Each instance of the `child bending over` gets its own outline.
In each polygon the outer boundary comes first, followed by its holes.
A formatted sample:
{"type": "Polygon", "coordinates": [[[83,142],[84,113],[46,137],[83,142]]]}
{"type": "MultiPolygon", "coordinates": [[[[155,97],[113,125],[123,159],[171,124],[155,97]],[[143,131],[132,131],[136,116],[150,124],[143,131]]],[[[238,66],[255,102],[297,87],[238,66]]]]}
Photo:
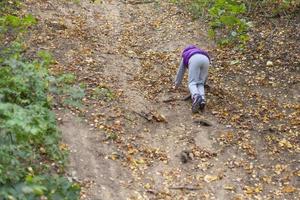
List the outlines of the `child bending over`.
{"type": "Polygon", "coordinates": [[[206,81],[208,74],[208,70],[210,62],[210,56],[206,51],[199,48],[193,45],[190,45],[184,49],[182,53],[180,65],[177,74],[175,82],[175,88],[178,88],[182,81],[186,69],[188,69],[188,86],[191,94],[192,100],[192,112],[195,113],[204,110],[205,106],[205,96],[204,85],[206,81]]]}

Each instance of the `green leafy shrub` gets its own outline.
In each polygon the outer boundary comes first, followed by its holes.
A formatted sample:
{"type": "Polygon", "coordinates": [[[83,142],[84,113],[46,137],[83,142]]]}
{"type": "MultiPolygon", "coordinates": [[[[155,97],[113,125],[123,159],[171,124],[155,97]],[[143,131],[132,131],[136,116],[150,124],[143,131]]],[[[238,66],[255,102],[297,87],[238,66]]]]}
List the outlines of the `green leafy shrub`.
{"type": "Polygon", "coordinates": [[[48,75],[45,69],[40,65],[26,63],[16,60],[16,65],[9,64],[1,67],[0,93],[1,97],[0,110],[0,194],[0,200],[2,196],[8,199],[40,199],[35,197],[44,195],[50,197],[55,193],[47,191],[52,187],[59,189],[58,196],[68,197],[67,199],[77,199],[75,198],[69,198],[69,193],[74,196],[78,195],[79,191],[78,186],[68,182],[65,178],[52,178],[51,167],[50,163],[54,162],[56,167],[59,171],[63,171],[63,166],[67,155],[59,149],[60,134],[57,129],[55,116],[49,109],[49,103],[47,99],[48,85],[47,79],[48,75]],[[39,184],[31,185],[27,183],[25,179],[29,173],[33,173],[35,178],[50,176],[39,184]],[[64,180],[70,186],[65,186],[58,185],[64,180]],[[51,185],[45,186],[46,183],[51,185]]]}
{"type": "Polygon", "coordinates": [[[71,107],[81,108],[83,107],[82,102],[82,100],[85,96],[85,85],[83,84],[76,85],[75,82],[76,78],[75,75],[70,73],[65,73],[67,74],[57,75],[56,77],[52,77],[48,80],[50,80],[50,90],[51,94],[56,94],[54,95],[60,96],[56,103],[61,103],[64,105],[73,106],[71,107]]]}
{"type": "Polygon", "coordinates": [[[257,0],[252,1],[240,0],[170,0],[171,2],[179,4],[187,8],[192,14],[195,18],[202,17],[209,20],[210,29],[209,30],[209,35],[213,38],[217,40],[219,44],[223,45],[232,44],[239,44],[243,45],[249,40],[248,31],[251,26],[251,22],[247,22],[246,18],[250,16],[253,12],[263,17],[274,17],[284,15],[288,15],[292,16],[300,12],[300,1],[294,0],[265,0],[261,1],[257,0]]]}
{"type": "Polygon", "coordinates": [[[81,108],[82,106],[82,99],[85,95],[85,93],[84,88],[83,88],[79,86],[76,85],[72,86],[65,86],[63,89],[63,93],[65,96],[65,98],[63,102],[65,105],[69,105],[74,107],[81,108]]]}
{"type": "Polygon", "coordinates": [[[63,200],[61,199],[69,200],[78,199],[79,193],[79,186],[70,182],[66,179],[56,175],[48,176],[50,175],[37,176],[29,174],[25,177],[25,181],[16,185],[13,187],[5,186],[0,189],[0,198],[12,200],[33,200],[42,199],[57,200],[63,200]]]}
{"type": "Polygon", "coordinates": [[[221,29],[222,35],[218,39],[221,44],[228,44],[231,42],[239,42],[243,43],[248,41],[248,37],[247,32],[249,25],[246,20],[241,18],[241,14],[246,12],[246,5],[236,0],[216,0],[212,6],[209,10],[210,17],[211,19],[210,23],[210,27],[211,27],[209,32],[212,37],[216,37],[216,31],[221,29]]]}
{"type": "Polygon", "coordinates": [[[74,84],[75,82],[75,76],[74,74],[66,73],[67,74],[63,74],[57,78],[57,83],[62,84],[74,84]]]}
{"type": "Polygon", "coordinates": [[[47,94],[48,82],[47,80],[48,76],[46,68],[40,63],[36,62],[32,63],[20,60],[13,58],[5,60],[0,69],[0,98],[2,102],[8,102],[17,104],[22,106],[26,106],[34,103],[38,103],[43,105],[48,106],[47,98],[47,94]]]}
{"type": "Polygon", "coordinates": [[[7,103],[0,103],[0,121],[1,123],[0,127],[2,131],[0,138],[8,144],[14,145],[16,144],[33,145],[32,149],[35,147],[40,148],[42,147],[46,150],[43,153],[47,154],[48,158],[55,160],[61,160],[64,158],[58,147],[59,135],[56,126],[55,116],[49,109],[44,107],[40,105],[30,105],[24,108],[15,104],[7,103]]]}
{"type": "Polygon", "coordinates": [[[5,15],[5,16],[0,18],[0,23],[3,28],[2,30],[8,30],[13,28],[19,30],[23,30],[28,27],[32,25],[36,24],[36,20],[32,15],[28,15],[24,17],[21,18],[17,16],[11,15],[5,15]]]}
{"type": "MultiPolygon", "coordinates": [[[[37,54],[41,59],[30,61],[23,56],[22,39],[19,33],[24,31],[31,25],[36,23],[35,19],[31,16],[27,16],[20,18],[14,15],[6,14],[11,12],[3,12],[4,8],[0,8],[0,13],[2,17],[0,17],[0,38],[6,38],[5,46],[0,46],[0,200],[14,200],[65,199],[79,199],[79,195],[80,189],[78,184],[71,182],[62,175],[66,158],[66,152],[60,149],[60,133],[57,128],[56,121],[54,113],[50,109],[51,104],[48,97],[50,85],[54,78],[50,76],[47,69],[48,65],[52,63],[52,57],[46,52],[42,51],[37,54]]],[[[0,5],[4,5],[6,9],[8,4],[0,2],[0,5]]],[[[72,80],[69,76],[68,80],[72,80]]]]}
{"type": "Polygon", "coordinates": [[[248,39],[247,31],[249,26],[245,19],[242,18],[242,14],[246,13],[246,8],[245,4],[240,1],[236,0],[179,0],[175,2],[187,6],[189,10],[196,18],[201,16],[207,18],[210,26],[209,33],[210,36],[218,41],[222,45],[233,43],[245,43],[248,39]]]}

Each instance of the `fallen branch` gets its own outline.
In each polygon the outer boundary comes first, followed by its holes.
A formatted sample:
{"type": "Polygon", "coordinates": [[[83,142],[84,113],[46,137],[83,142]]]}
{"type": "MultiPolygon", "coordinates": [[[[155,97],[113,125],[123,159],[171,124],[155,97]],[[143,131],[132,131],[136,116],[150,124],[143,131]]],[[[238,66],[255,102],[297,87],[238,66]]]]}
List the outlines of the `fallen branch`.
{"type": "Polygon", "coordinates": [[[191,94],[188,95],[182,99],[184,100],[182,101],[186,101],[191,99],[191,94]]]}
{"type": "Polygon", "coordinates": [[[142,1],[125,1],[124,3],[133,5],[144,4],[153,3],[156,1],[154,0],[146,0],[142,1]]]}
{"type": "Polygon", "coordinates": [[[198,124],[202,126],[212,126],[212,123],[204,119],[201,119],[193,121],[193,123],[198,124]]]}
{"type": "Polygon", "coordinates": [[[149,121],[153,120],[151,119],[153,118],[146,113],[142,112],[141,113],[136,111],[133,111],[133,112],[142,117],[149,121]]]}
{"type": "Polygon", "coordinates": [[[199,190],[203,189],[200,187],[186,186],[175,186],[173,187],[169,187],[169,189],[178,190],[191,190],[191,191],[195,190],[199,190]]]}
{"type": "Polygon", "coordinates": [[[162,122],[167,123],[167,121],[165,117],[166,116],[164,116],[161,114],[157,112],[153,111],[152,111],[148,113],[143,112],[145,111],[140,112],[134,111],[133,112],[140,116],[144,118],[148,121],[152,121],[155,120],[157,122],[162,122]]]}
{"type": "Polygon", "coordinates": [[[169,99],[163,100],[162,102],[166,103],[176,101],[182,100],[178,98],[171,98],[169,99]]]}
{"type": "Polygon", "coordinates": [[[157,195],[157,192],[153,190],[146,190],[147,193],[151,193],[152,194],[157,195]]]}
{"type": "Polygon", "coordinates": [[[181,98],[171,98],[161,101],[165,103],[176,101],[186,101],[190,99],[191,97],[190,93],[189,95],[185,96],[187,97],[181,98]]]}

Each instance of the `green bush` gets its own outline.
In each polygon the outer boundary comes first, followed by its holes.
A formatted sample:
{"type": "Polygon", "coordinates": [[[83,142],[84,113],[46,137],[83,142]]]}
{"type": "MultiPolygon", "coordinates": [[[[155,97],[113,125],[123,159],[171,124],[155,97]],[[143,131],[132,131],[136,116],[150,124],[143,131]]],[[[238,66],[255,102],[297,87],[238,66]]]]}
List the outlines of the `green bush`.
{"type": "Polygon", "coordinates": [[[0,98],[2,102],[7,102],[14,103],[21,106],[26,106],[34,103],[38,103],[45,106],[48,106],[47,97],[47,89],[48,85],[47,76],[48,76],[46,68],[38,62],[32,63],[12,58],[5,60],[1,65],[3,66],[0,69],[0,98]]]}
{"type": "Polygon", "coordinates": [[[189,11],[197,18],[201,16],[208,20],[210,27],[209,32],[209,36],[215,39],[222,45],[233,43],[239,43],[244,44],[248,39],[247,31],[249,26],[245,19],[241,18],[246,11],[246,5],[240,1],[236,0],[176,0],[171,2],[180,4],[188,8],[189,11]]]}
{"type": "MultiPolygon", "coordinates": [[[[50,84],[53,79],[49,74],[47,68],[52,61],[51,56],[46,52],[41,51],[37,54],[41,59],[30,61],[23,56],[22,39],[20,33],[24,31],[30,26],[37,22],[32,16],[27,16],[20,18],[14,15],[6,14],[1,7],[0,11],[3,15],[0,18],[0,38],[6,40],[5,46],[0,46],[0,200],[30,200],[47,199],[51,200],[62,199],[74,200],[79,198],[80,189],[78,184],[70,182],[63,175],[64,166],[66,159],[66,152],[60,149],[60,132],[58,131],[54,113],[50,109],[51,105],[48,96],[50,84]]],[[[0,2],[0,5],[4,5],[7,9],[7,4],[0,2]]],[[[73,79],[69,76],[68,80],[73,79]]]]}
{"type": "Polygon", "coordinates": [[[85,95],[84,89],[83,87],[85,86],[79,86],[73,85],[75,86],[64,86],[63,91],[64,96],[65,94],[65,100],[64,98],[63,104],[79,108],[81,108],[83,107],[82,102],[82,100],[85,95]]]}
{"type": "Polygon", "coordinates": [[[5,186],[0,189],[0,199],[16,200],[36,200],[42,199],[55,200],[73,200],[78,199],[78,192],[80,188],[77,184],[73,184],[66,179],[56,175],[48,176],[50,175],[36,176],[30,174],[25,177],[25,181],[17,184],[13,187],[5,186]]]}
{"type": "Polygon", "coordinates": [[[66,157],[66,153],[59,149],[60,135],[57,129],[55,115],[49,110],[50,104],[47,99],[48,87],[48,82],[47,80],[49,76],[45,67],[37,62],[31,63],[18,60],[9,59],[3,63],[0,69],[0,94],[1,98],[0,109],[0,198],[9,199],[36,199],[44,195],[50,199],[77,199],[72,197],[78,196],[79,190],[77,185],[70,183],[63,177],[55,178],[57,175],[53,174],[53,163],[55,163],[55,168],[62,172],[66,157]],[[45,181],[40,181],[34,184],[28,182],[27,178],[31,173],[34,180],[39,179],[45,181]],[[53,195],[65,197],[63,198],[51,198],[53,195]],[[49,188],[57,188],[50,191],[49,188]],[[58,185],[63,183],[65,185],[58,185]]]}
{"type": "Polygon", "coordinates": [[[232,44],[239,44],[243,45],[249,40],[248,31],[252,24],[246,20],[253,12],[257,14],[261,15],[261,17],[274,17],[284,15],[288,15],[292,16],[300,11],[300,1],[294,0],[284,0],[280,1],[274,0],[265,0],[261,1],[257,0],[252,1],[240,0],[170,0],[171,2],[176,3],[188,8],[188,9],[192,14],[195,18],[202,17],[208,20],[210,25],[209,34],[211,37],[217,40],[219,44],[223,45],[232,44]]]}
{"type": "Polygon", "coordinates": [[[222,35],[218,38],[217,38],[221,45],[228,44],[232,42],[237,42],[244,43],[248,41],[248,37],[247,32],[249,25],[244,18],[242,20],[242,14],[246,12],[246,5],[236,0],[215,0],[210,9],[209,8],[210,22],[210,36],[215,37],[218,30],[221,30],[222,35]]]}

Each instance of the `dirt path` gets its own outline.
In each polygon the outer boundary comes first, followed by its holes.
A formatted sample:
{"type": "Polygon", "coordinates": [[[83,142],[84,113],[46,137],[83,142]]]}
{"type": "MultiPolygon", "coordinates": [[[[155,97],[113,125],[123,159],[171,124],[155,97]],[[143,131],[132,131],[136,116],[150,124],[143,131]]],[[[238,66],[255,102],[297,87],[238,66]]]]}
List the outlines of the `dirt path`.
{"type": "MultiPolygon", "coordinates": [[[[273,190],[272,185],[261,193],[262,189],[256,182],[258,175],[263,176],[267,172],[255,171],[254,164],[269,160],[264,153],[256,157],[246,142],[241,146],[231,144],[237,142],[231,129],[222,125],[208,112],[203,114],[191,115],[190,102],[178,100],[187,94],[185,90],[173,91],[170,87],[175,74],[181,49],[187,44],[196,44],[210,50],[212,44],[208,43],[204,23],[197,21],[191,22],[191,18],[172,5],[162,1],[125,0],[121,1],[111,0],[96,4],[83,0],[78,3],[59,1],[27,1],[28,11],[38,17],[41,25],[35,30],[38,36],[30,39],[29,44],[51,51],[58,60],[52,71],[61,72],[70,72],[76,74],[78,81],[86,84],[86,97],[84,101],[84,108],[80,111],[72,109],[71,113],[58,107],[58,117],[62,119],[61,127],[64,139],[71,149],[69,175],[84,184],[82,199],[98,200],[147,199],[251,199],[255,196],[259,199],[273,198],[268,193],[273,190]],[[112,90],[113,97],[107,100],[108,94],[98,96],[97,89],[104,89],[108,93],[112,90]],[[209,120],[211,126],[201,126],[201,119],[209,120]],[[185,149],[189,158],[186,164],[182,162],[185,149]]],[[[258,150],[263,148],[258,140],[256,144],[258,150]]]]}

